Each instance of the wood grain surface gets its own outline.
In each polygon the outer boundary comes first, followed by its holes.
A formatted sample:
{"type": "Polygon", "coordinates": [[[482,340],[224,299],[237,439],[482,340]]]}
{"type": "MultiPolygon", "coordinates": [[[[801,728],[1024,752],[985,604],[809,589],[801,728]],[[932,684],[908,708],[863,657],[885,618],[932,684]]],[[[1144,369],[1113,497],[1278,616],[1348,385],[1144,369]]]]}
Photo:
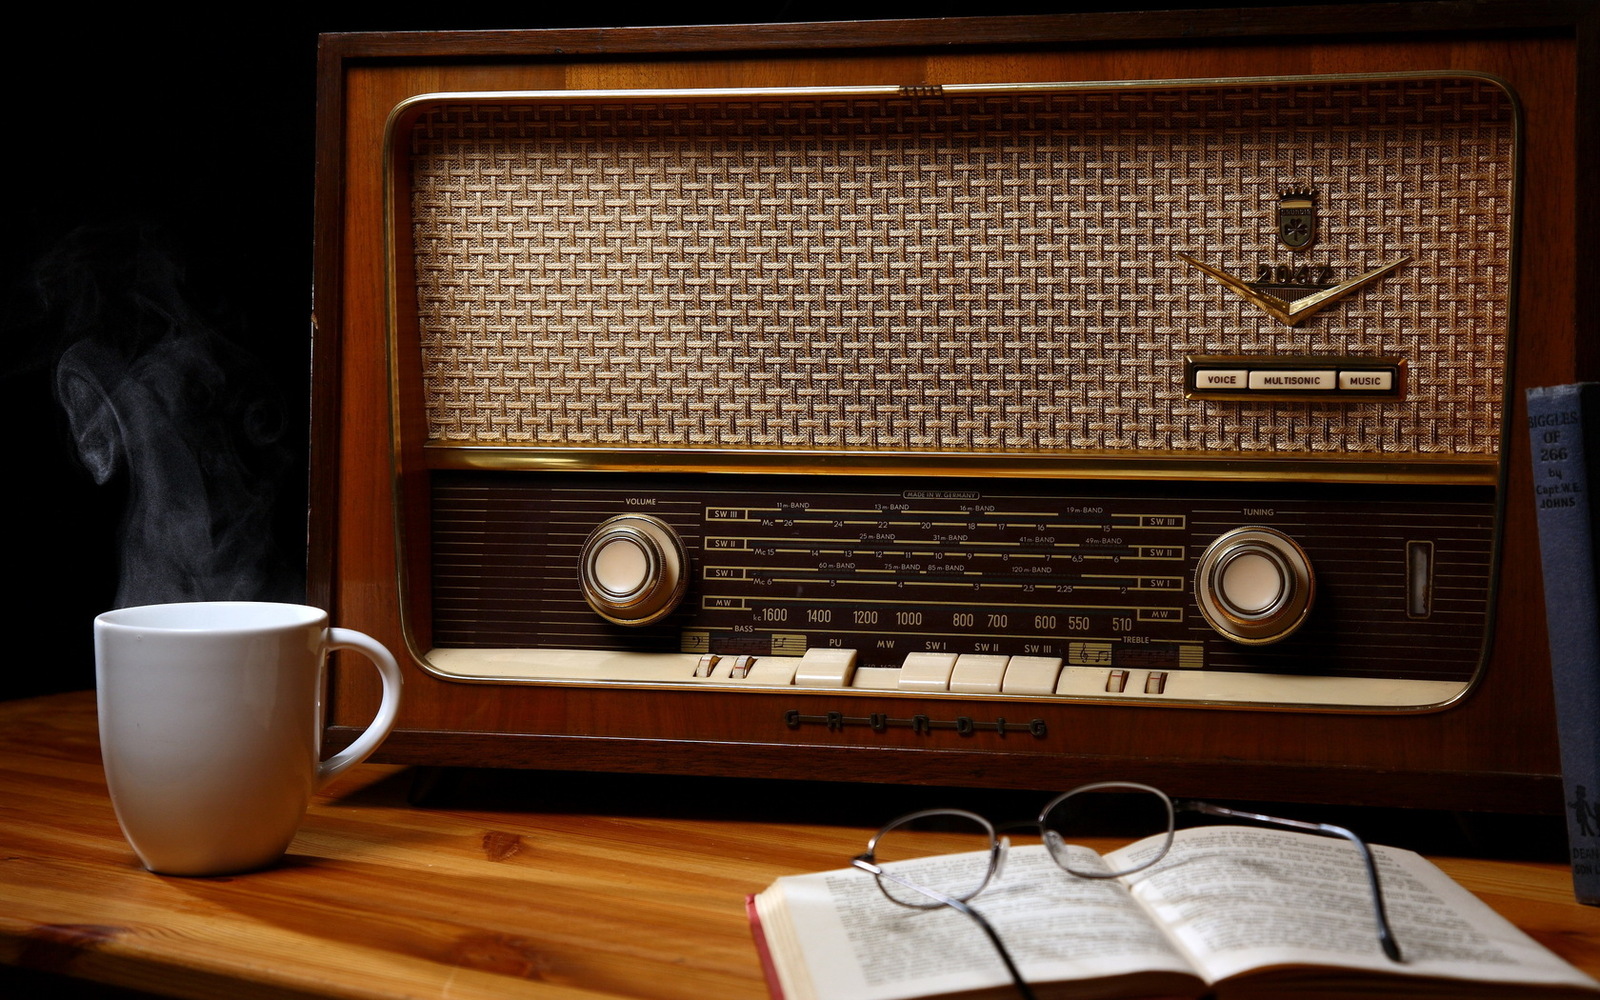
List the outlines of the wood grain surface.
{"type": "MultiPolygon", "coordinates": [[[[937,800],[929,788],[565,773],[415,770],[389,765],[358,765],[318,796],[286,858],[271,870],[225,878],[167,878],[142,870],[118,830],[100,768],[92,692],[0,704],[0,996],[29,996],[38,978],[67,977],[160,995],[195,998],[424,998],[430,1000],[519,997],[757,1000],[767,995],[743,911],[744,898],[782,875],[841,867],[877,825],[906,808],[936,804],[971,805],[1007,819],[1033,797],[1013,792],[954,792],[962,801],[937,800]]],[[[1600,974],[1600,912],[1573,903],[1567,868],[1546,861],[1436,857],[1440,866],[1547,946],[1592,974],[1600,974]]],[[[1382,839],[1414,847],[1438,828],[1405,813],[1382,839]]]]}
{"type": "MultiPolygon", "coordinates": [[[[1430,3],[1162,13],[750,27],[327,36],[319,73],[318,267],[311,601],[402,654],[409,698],[382,758],[390,763],[736,775],[748,768],[797,780],[823,774],[879,781],[1040,789],[1098,778],[1161,780],[1176,793],[1375,805],[1556,813],[1562,809],[1525,434],[1511,434],[1498,609],[1482,683],[1447,711],[1402,716],[1158,709],[1035,701],[1026,709],[1047,724],[1050,739],[1024,741],[987,733],[941,740],[899,730],[883,733],[788,727],[784,713],[860,715],[881,703],[854,692],[771,694],[451,683],[429,673],[411,651],[428,649],[426,506],[428,468],[416,431],[421,394],[389,395],[384,125],[396,104],[418,94],[457,91],[954,84],[1464,71],[1497,75],[1517,93],[1522,107],[1524,183],[1515,319],[1519,338],[1509,423],[1518,428],[1522,387],[1574,380],[1593,318],[1577,313],[1577,294],[1594,264],[1576,251],[1575,219],[1590,212],[1585,161],[1594,7],[1580,4],[1430,3]],[[396,453],[391,415],[408,444],[396,453]]],[[[336,671],[329,718],[338,736],[365,725],[376,703],[376,686],[365,669],[336,671]]],[[[892,703],[899,715],[988,717],[994,702],[903,698],[892,703]]],[[[410,355],[401,351],[397,379],[413,384],[410,355]]]]}

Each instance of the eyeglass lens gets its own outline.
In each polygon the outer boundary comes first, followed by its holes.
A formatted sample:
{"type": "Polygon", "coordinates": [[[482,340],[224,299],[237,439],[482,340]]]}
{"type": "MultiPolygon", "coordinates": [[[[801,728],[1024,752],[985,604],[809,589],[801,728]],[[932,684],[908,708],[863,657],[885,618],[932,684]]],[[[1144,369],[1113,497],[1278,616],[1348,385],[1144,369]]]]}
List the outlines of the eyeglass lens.
{"type": "Polygon", "coordinates": [[[1058,865],[1075,875],[1087,878],[1107,878],[1130,874],[1150,866],[1164,856],[1171,843],[1175,816],[1171,800],[1159,790],[1140,784],[1112,782],[1087,785],[1062,795],[1045,807],[1040,816],[1041,833],[1047,847],[1058,865]],[[1133,863],[1109,872],[1094,854],[1069,850],[1070,846],[1086,837],[1116,836],[1136,840],[1166,833],[1166,839],[1145,852],[1133,863]]]}
{"type": "MultiPolygon", "coordinates": [[[[879,833],[872,846],[873,860],[889,875],[963,902],[978,894],[992,874],[992,849],[995,843],[994,829],[978,815],[957,811],[930,811],[905,817],[879,833]]],[[[900,904],[920,908],[938,907],[943,903],[888,876],[877,878],[885,894],[900,904]]]]}

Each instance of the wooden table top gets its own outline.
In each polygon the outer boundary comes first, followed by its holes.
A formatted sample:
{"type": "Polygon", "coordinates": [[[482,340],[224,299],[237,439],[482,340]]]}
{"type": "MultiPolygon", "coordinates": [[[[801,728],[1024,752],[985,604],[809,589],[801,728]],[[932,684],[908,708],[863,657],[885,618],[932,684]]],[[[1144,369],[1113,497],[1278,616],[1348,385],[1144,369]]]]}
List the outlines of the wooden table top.
{"type": "MultiPolygon", "coordinates": [[[[925,789],[533,772],[431,772],[376,765],[354,767],[318,796],[284,862],[265,872],[224,878],[168,878],[144,872],[121,836],[103,783],[91,691],[0,703],[0,994],[8,978],[51,973],[169,996],[239,998],[613,998],[759,1000],[767,994],[744,914],[744,899],[782,875],[841,867],[881,822],[910,806],[954,804],[925,789]],[[445,782],[425,795],[428,778],[445,782]]],[[[1434,857],[1442,868],[1544,944],[1590,974],[1600,976],[1600,911],[1574,903],[1566,866],[1538,861],[1434,857]]]]}

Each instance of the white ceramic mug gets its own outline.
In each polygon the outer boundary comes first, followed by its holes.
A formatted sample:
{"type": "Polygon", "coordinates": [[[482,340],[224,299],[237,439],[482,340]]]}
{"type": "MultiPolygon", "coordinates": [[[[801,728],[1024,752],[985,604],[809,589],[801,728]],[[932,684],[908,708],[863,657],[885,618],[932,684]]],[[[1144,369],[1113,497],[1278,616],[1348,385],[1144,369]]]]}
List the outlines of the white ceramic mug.
{"type": "Polygon", "coordinates": [[[175,875],[221,875],[266,867],[286,852],[315,790],[346,768],[366,758],[390,732],[398,709],[403,677],[393,657],[380,643],[360,632],[329,627],[326,612],[302,605],[244,602],[203,602],[126,608],[98,615],[94,625],[99,724],[105,774],[119,824],[142,863],[153,872],[175,875]],[[357,650],[374,662],[383,678],[383,698],[373,723],[348,749],[321,761],[324,680],[328,654],[335,649],[357,650]]]}

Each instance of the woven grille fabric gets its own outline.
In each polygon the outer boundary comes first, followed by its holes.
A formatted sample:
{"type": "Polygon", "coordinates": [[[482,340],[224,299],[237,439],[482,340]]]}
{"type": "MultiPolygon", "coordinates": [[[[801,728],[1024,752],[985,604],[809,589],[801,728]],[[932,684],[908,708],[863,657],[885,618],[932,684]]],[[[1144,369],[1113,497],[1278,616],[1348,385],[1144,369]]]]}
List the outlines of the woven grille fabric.
{"type": "Polygon", "coordinates": [[[1454,79],[1360,80],[1085,90],[1042,88],[904,97],[808,95],[695,98],[501,97],[442,101],[419,116],[408,134],[416,289],[429,439],[449,444],[1038,454],[1110,452],[1496,456],[1499,446],[1510,308],[1516,134],[1512,100],[1489,81],[1454,79]],[[1190,401],[1183,394],[1184,357],[1193,354],[1398,356],[1409,366],[1406,398],[1359,403],[1190,401]],[[1183,263],[1184,253],[1249,280],[1261,264],[1326,264],[1341,282],[1410,254],[1410,264],[1291,329],[1183,263]],[[1296,256],[1276,244],[1277,200],[1290,187],[1316,192],[1319,240],[1296,256]]]}

